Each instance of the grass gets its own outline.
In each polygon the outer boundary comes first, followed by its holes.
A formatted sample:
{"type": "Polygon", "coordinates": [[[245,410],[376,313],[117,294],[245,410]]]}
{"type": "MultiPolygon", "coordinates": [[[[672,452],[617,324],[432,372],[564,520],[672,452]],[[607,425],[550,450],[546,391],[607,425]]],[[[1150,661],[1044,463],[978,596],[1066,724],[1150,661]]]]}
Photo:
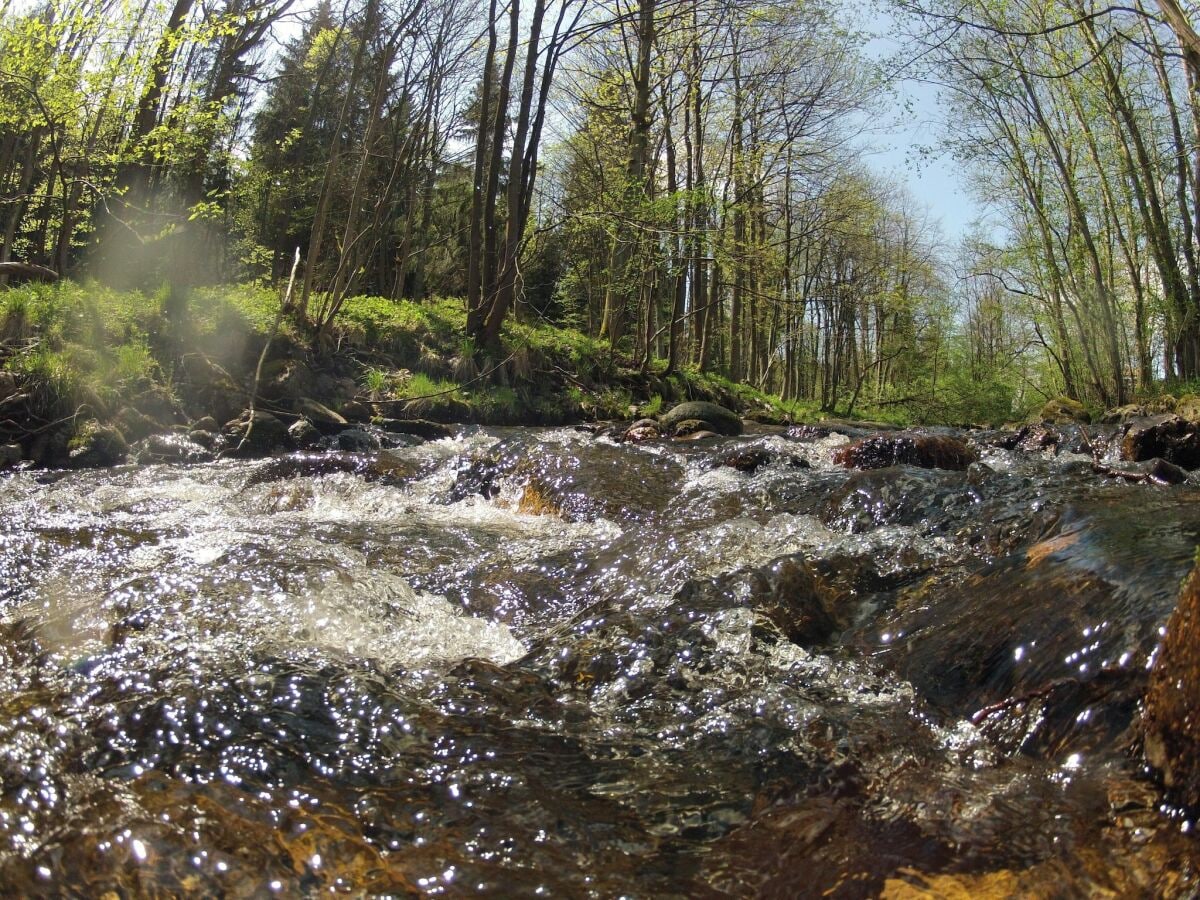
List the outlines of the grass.
{"type": "MultiPolygon", "coordinates": [[[[745,385],[685,366],[668,376],[661,360],[642,372],[623,366],[608,344],[569,328],[557,328],[544,321],[507,321],[500,353],[487,360],[465,336],[466,316],[463,301],[441,297],[420,303],[366,295],[346,300],[334,328],[314,355],[311,338],[285,316],[272,353],[332,374],[325,382],[351,380],[370,401],[411,400],[394,408],[398,414],[454,421],[564,423],[588,415],[603,418],[657,415],[684,399],[709,399],[733,407],[759,410],[779,420],[815,418],[811,404],[788,404],[745,385]]],[[[0,364],[37,389],[40,406],[61,412],[85,403],[112,416],[147,393],[190,401],[190,413],[213,413],[199,407],[214,400],[198,396],[194,362],[201,356],[230,374],[237,385],[224,381],[224,397],[249,383],[261,348],[277,319],[281,292],[254,284],[150,291],[117,291],[92,283],[63,282],[0,291],[0,364]]],[[[336,405],[336,396],[312,398],[336,405]]]]}

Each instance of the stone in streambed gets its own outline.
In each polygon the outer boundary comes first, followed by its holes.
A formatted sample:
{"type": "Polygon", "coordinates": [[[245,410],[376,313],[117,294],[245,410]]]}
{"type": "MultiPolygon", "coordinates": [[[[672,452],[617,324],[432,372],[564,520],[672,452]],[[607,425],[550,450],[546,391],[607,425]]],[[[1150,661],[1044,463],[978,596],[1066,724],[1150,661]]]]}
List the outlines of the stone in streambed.
{"type": "Polygon", "coordinates": [[[833,457],[835,462],[848,468],[873,469],[902,465],[958,471],[964,470],[979,458],[976,452],[963,442],[955,438],[938,436],[901,434],[897,435],[878,435],[860,440],[837,451],[833,457]]]}
{"type": "Polygon", "coordinates": [[[688,420],[698,420],[708,425],[710,430],[729,436],[736,436],[742,434],[743,430],[742,420],[737,414],[723,406],[705,401],[689,401],[677,405],[658,419],[663,430],[677,434],[676,426],[688,420]]]}
{"type": "Polygon", "coordinates": [[[192,463],[210,461],[214,455],[210,449],[192,440],[189,436],[172,433],[153,434],[136,443],[133,450],[134,459],[140,464],[157,463],[192,463]]]}
{"type": "Polygon", "coordinates": [[[658,439],[662,435],[657,421],[652,419],[640,419],[631,424],[620,436],[620,441],[628,443],[639,443],[649,440],[658,439]]]}
{"type": "Polygon", "coordinates": [[[451,426],[423,419],[402,419],[382,418],[372,420],[374,424],[386,432],[394,434],[402,434],[429,440],[436,440],[455,437],[456,429],[451,426]]]}
{"type": "Polygon", "coordinates": [[[341,432],[337,439],[339,449],[347,452],[358,453],[372,453],[380,450],[381,442],[377,436],[361,429],[353,428],[341,432]]]}
{"type": "Polygon", "coordinates": [[[1167,624],[1165,638],[1158,652],[1145,697],[1141,726],[1145,759],[1156,770],[1175,799],[1193,809],[1200,807],[1200,569],[1194,569],[1182,588],[1178,603],[1167,624]]]}
{"type": "Polygon", "coordinates": [[[1172,413],[1136,420],[1131,423],[1121,443],[1121,452],[1124,459],[1136,462],[1160,458],[1188,470],[1200,468],[1200,426],[1172,413]]]}

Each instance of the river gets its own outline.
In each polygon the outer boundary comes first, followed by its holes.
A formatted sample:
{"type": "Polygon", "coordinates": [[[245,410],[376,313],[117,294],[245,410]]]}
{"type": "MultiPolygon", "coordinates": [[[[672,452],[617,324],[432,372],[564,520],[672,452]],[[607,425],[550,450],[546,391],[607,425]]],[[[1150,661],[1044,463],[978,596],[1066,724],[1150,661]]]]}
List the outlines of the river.
{"type": "Polygon", "coordinates": [[[994,435],[969,434],[982,459],[963,472],[901,467],[855,472],[832,461],[847,436],[819,431],[632,445],[572,429],[468,429],[463,435],[366,456],[323,455],[73,472],[23,472],[0,478],[0,878],[9,894],[109,896],[382,894],[594,897],[817,896],[1195,896],[1199,856],[1187,817],[1165,805],[1140,766],[1133,723],[1157,642],[1200,538],[1200,485],[1133,485],[1095,474],[1088,458],[1051,449],[1004,449],[994,435]]]}

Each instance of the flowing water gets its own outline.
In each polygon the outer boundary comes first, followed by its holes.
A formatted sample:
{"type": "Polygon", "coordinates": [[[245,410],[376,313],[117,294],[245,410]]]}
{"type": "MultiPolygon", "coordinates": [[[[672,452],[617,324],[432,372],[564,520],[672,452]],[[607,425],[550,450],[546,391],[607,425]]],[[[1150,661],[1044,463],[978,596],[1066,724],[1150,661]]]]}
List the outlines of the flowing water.
{"type": "Polygon", "coordinates": [[[9,476],[0,480],[0,878],[8,894],[97,896],[411,894],[591,897],[818,896],[1192,896],[1200,889],[1190,821],[1165,805],[1139,766],[1133,725],[1149,662],[1200,537],[1200,486],[1129,485],[1096,475],[1082,457],[1003,449],[977,434],[982,460],[963,473],[902,467],[851,472],[831,462],[845,436],[758,434],[735,439],[620,445],[578,430],[484,430],[369,457],[332,456],[9,476]]]}

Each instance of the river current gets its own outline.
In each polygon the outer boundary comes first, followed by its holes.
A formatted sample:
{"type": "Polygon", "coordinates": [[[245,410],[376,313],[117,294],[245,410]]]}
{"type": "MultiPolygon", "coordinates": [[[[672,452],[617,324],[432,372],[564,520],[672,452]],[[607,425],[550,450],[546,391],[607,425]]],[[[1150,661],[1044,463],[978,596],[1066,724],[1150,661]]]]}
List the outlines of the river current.
{"type": "Polygon", "coordinates": [[[1139,763],[1135,723],[1148,667],[1200,537],[1200,486],[1129,484],[1095,473],[1090,459],[1050,448],[1005,449],[995,435],[969,434],[982,459],[963,472],[900,466],[855,472],[832,462],[846,435],[818,431],[627,445],[577,429],[468,429],[461,436],[359,456],[331,454],[61,473],[24,471],[0,479],[0,883],[8,894],[39,896],[495,895],[580,897],[863,896],[1196,896],[1199,856],[1188,817],[1166,805],[1139,763]]]}

